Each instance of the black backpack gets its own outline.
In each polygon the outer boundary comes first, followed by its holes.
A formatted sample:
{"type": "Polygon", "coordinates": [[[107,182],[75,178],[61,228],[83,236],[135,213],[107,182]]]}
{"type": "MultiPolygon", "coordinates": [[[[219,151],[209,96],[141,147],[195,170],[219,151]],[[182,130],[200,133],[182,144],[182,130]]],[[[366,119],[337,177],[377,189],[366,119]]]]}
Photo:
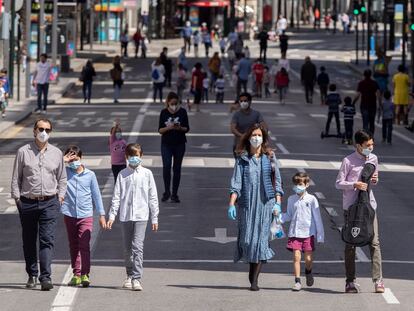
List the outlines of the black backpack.
{"type": "Polygon", "coordinates": [[[348,208],[348,216],[346,217],[344,226],[342,229],[342,240],[346,243],[355,246],[361,247],[370,244],[373,238],[374,234],[373,224],[375,215],[375,211],[370,204],[369,191],[370,193],[370,180],[375,171],[375,166],[370,163],[365,164],[361,173],[361,181],[368,184],[367,191],[359,191],[357,201],[348,208]]]}

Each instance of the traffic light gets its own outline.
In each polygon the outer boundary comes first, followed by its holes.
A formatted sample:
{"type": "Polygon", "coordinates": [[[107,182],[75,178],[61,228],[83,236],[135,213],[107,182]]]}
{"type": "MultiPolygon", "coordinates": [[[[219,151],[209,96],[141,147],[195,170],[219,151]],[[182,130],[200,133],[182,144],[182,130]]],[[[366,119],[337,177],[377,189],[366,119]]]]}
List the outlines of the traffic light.
{"type": "Polygon", "coordinates": [[[355,0],[353,2],[353,13],[356,17],[357,16],[361,13],[361,7],[359,3],[359,1],[355,0]]]}
{"type": "Polygon", "coordinates": [[[362,13],[366,13],[367,11],[366,7],[364,3],[361,3],[360,6],[360,12],[362,13]]]}

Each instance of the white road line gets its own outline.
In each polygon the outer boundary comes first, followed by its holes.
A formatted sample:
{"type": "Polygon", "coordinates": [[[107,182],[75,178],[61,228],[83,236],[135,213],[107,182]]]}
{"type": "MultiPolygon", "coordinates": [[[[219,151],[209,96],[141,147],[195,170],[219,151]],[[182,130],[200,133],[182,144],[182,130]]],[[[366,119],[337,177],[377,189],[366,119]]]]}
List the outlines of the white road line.
{"type": "MultiPolygon", "coordinates": [[[[143,125],[144,119],[149,106],[150,106],[150,102],[152,95],[152,91],[149,91],[146,99],[146,103],[140,108],[138,117],[136,119],[134,123],[132,128],[132,132],[140,132],[143,125]]],[[[128,143],[135,143],[137,139],[136,137],[130,135],[128,138],[128,143]]]]}
{"type": "Polygon", "coordinates": [[[290,152],[285,148],[283,144],[279,143],[276,144],[276,145],[283,154],[290,154],[290,152]]]}
{"type": "Polygon", "coordinates": [[[368,258],[360,247],[356,247],[356,256],[359,261],[364,262],[370,262],[369,258],[368,258]]]}
{"type": "Polygon", "coordinates": [[[388,304],[400,304],[399,300],[396,298],[390,288],[385,288],[385,292],[382,295],[385,300],[388,304]]]}
{"type": "Polygon", "coordinates": [[[319,192],[314,192],[315,196],[319,199],[321,200],[325,200],[326,198],[323,193],[319,192]]]}
{"type": "Polygon", "coordinates": [[[96,113],[96,111],[80,111],[82,112],[78,112],[77,115],[82,115],[86,116],[95,115],[96,113]]]}
{"type": "Polygon", "coordinates": [[[331,217],[335,217],[339,216],[335,209],[330,207],[325,207],[325,209],[331,217]]]}
{"type": "Polygon", "coordinates": [[[292,113],[277,113],[277,116],[280,117],[295,117],[296,115],[292,113]]]}
{"type": "Polygon", "coordinates": [[[326,118],[328,117],[324,114],[310,114],[311,117],[316,118],[326,118]]]}

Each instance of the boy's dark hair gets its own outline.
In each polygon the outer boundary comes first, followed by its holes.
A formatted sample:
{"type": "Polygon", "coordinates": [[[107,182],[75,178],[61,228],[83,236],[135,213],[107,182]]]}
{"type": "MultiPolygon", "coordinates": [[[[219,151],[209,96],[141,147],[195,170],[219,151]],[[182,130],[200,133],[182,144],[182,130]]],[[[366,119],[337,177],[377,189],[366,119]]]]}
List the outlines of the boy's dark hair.
{"type": "Polygon", "coordinates": [[[404,73],[406,70],[405,66],[402,64],[401,63],[398,67],[398,71],[404,73]]]}
{"type": "Polygon", "coordinates": [[[369,141],[369,140],[373,139],[373,138],[372,134],[368,131],[361,129],[363,130],[359,130],[355,133],[354,138],[355,143],[361,145],[365,142],[369,141]]]}
{"type": "Polygon", "coordinates": [[[294,185],[297,185],[301,183],[308,184],[310,181],[310,176],[306,173],[302,172],[298,172],[292,177],[292,181],[294,185]]]}
{"type": "Polygon", "coordinates": [[[323,66],[321,66],[320,69],[321,72],[325,72],[326,68],[323,66]]]}
{"type": "Polygon", "coordinates": [[[41,55],[40,53],[40,57],[45,57],[47,60],[48,56],[46,53],[42,53],[41,55]]]}
{"type": "Polygon", "coordinates": [[[246,92],[244,92],[239,95],[239,99],[242,97],[247,97],[248,101],[250,102],[252,101],[252,97],[250,93],[246,92]]]}
{"type": "Polygon", "coordinates": [[[391,98],[391,92],[389,90],[385,90],[387,91],[384,91],[384,98],[388,100],[391,98]]]}
{"type": "Polygon", "coordinates": [[[347,105],[352,105],[352,98],[348,96],[344,98],[344,104],[347,105]]]}
{"type": "Polygon", "coordinates": [[[131,143],[127,145],[125,152],[126,157],[131,156],[136,156],[137,154],[142,157],[143,151],[140,144],[135,143],[131,143]]]}
{"type": "Polygon", "coordinates": [[[80,148],[78,146],[74,145],[69,145],[64,154],[66,155],[72,153],[74,153],[77,157],[81,158],[82,156],[82,152],[80,148]]]}
{"type": "Polygon", "coordinates": [[[363,74],[366,79],[367,79],[371,78],[372,74],[372,71],[370,69],[366,69],[363,74]]]}
{"type": "Polygon", "coordinates": [[[336,84],[330,84],[329,87],[329,91],[333,92],[336,91],[337,87],[336,88],[336,84]]]}

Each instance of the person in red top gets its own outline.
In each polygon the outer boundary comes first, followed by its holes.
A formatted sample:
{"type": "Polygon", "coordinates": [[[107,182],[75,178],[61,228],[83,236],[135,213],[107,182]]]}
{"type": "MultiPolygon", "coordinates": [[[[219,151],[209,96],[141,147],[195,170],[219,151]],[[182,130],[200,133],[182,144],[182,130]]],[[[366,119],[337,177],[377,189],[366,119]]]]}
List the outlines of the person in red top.
{"type": "Polygon", "coordinates": [[[284,67],[283,67],[277,72],[275,80],[276,80],[276,84],[278,91],[281,104],[285,104],[285,98],[286,94],[289,84],[289,78],[288,73],[284,67]]]}
{"type": "Polygon", "coordinates": [[[140,29],[137,29],[137,30],[133,36],[133,38],[135,45],[135,58],[137,58],[141,40],[143,39],[141,33],[140,29]]]}
{"type": "Polygon", "coordinates": [[[258,97],[262,97],[262,90],[264,71],[264,66],[261,61],[260,59],[257,59],[252,69],[254,74],[256,87],[256,96],[258,97]]]}
{"type": "MultiPolygon", "coordinates": [[[[200,111],[199,106],[201,100],[203,88],[203,80],[206,74],[202,69],[202,64],[198,62],[198,63],[195,64],[194,69],[192,74],[191,85],[191,92],[194,96],[194,102],[193,102],[196,108],[197,113],[198,112],[200,111]]],[[[190,106],[189,109],[190,111],[190,106]]]]}

